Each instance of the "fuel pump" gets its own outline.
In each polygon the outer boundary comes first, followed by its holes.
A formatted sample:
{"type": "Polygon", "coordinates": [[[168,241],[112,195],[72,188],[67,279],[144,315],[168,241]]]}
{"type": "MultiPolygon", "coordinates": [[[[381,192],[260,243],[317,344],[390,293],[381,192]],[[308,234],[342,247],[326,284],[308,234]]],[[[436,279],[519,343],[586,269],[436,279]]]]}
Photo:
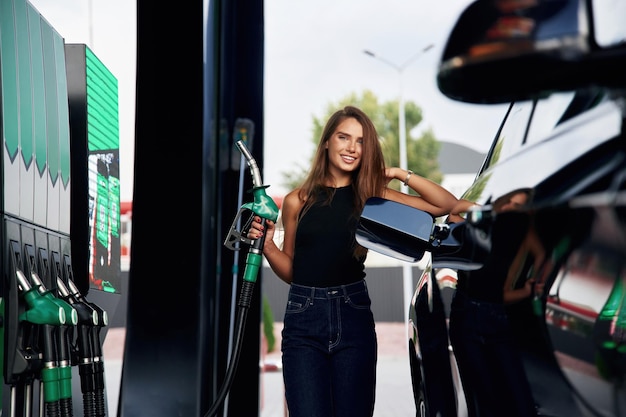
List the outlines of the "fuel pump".
{"type": "Polygon", "coordinates": [[[249,245],[249,249],[246,259],[241,291],[238,303],[237,321],[236,326],[234,347],[224,382],[213,405],[204,417],[214,416],[227,395],[229,389],[236,370],[239,356],[241,349],[246,320],[259,270],[262,265],[262,256],[265,236],[253,240],[244,236],[243,230],[249,229],[250,224],[255,216],[259,216],[263,226],[268,219],[276,222],[279,210],[275,202],[267,195],[265,190],[268,186],[262,183],[260,171],[256,162],[243,140],[238,140],[236,144],[249,166],[253,181],[252,193],[254,197],[254,201],[242,205],[235,218],[224,242],[225,246],[232,250],[238,250],[241,243],[249,245]],[[245,214],[249,214],[248,219],[239,232],[236,225],[241,224],[240,219],[245,214]]]}

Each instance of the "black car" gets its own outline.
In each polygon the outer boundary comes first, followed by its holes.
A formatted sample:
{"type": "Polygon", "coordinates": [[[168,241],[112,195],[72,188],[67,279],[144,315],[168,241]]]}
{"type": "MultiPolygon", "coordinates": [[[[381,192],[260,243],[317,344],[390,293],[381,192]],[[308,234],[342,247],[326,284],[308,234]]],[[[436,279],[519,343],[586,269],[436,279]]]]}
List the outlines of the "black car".
{"type": "Polygon", "coordinates": [[[479,399],[481,390],[492,389],[494,400],[508,401],[507,383],[529,388],[532,411],[540,416],[626,416],[626,26],[621,22],[626,15],[624,2],[584,0],[478,0],[467,7],[452,30],[441,60],[437,80],[440,91],[452,99],[473,103],[511,103],[472,186],[461,197],[466,205],[445,219],[434,219],[424,212],[379,198],[370,199],[363,211],[357,235],[359,242],[370,249],[411,262],[431,257],[424,279],[417,284],[410,308],[408,343],[417,416],[491,416],[479,399]],[[452,300],[465,297],[466,305],[491,303],[505,312],[509,349],[492,355],[472,371],[483,373],[481,385],[467,371],[468,355],[458,362],[460,350],[451,341],[454,320],[465,319],[456,338],[461,345],[479,333],[466,330],[480,327],[481,337],[491,329],[485,316],[472,323],[466,310],[454,317],[452,300]],[[520,369],[498,362],[502,352],[519,357],[520,369]],[[515,290],[523,296],[508,300],[515,290]]]}

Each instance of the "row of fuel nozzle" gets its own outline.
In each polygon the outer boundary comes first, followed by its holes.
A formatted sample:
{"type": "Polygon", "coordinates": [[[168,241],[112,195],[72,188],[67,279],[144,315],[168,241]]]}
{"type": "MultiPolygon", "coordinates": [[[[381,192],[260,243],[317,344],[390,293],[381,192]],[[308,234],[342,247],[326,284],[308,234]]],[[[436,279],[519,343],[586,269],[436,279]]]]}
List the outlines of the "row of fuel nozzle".
{"type": "MultiPolygon", "coordinates": [[[[30,282],[19,268],[16,272],[18,286],[26,304],[25,309],[18,317],[23,325],[33,325],[33,332],[37,333],[38,346],[21,346],[26,351],[38,353],[29,355],[30,361],[28,368],[41,383],[41,392],[46,417],[73,417],[72,387],[72,366],[78,366],[83,404],[84,417],[102,417],[106,416],[104,366],[100,334],[102,328],[109,324],[107,312],[85,298],[72,280],[63,281],[59,276],[57,280],[58,297],[46,288],[36,272],[32,271],[30,282]]],[[[19,408],[18,403],[10,406],[19,408]]],[[[32,397],[23,400],[30,402],[32,397]]]]}

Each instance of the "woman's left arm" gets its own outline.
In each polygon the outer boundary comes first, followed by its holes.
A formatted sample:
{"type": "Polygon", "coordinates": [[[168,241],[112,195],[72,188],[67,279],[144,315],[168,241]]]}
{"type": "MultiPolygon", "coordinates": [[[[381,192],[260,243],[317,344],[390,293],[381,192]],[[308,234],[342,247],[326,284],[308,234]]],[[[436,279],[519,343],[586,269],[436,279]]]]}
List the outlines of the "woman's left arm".
{"type": "Polygon", "coordinates": [[[448,214],[454,208],[458,201],[454,195],[440,185],[430,180],[420,176],[410,171],[395,167],[387,168],[385,173],[388,180],[398,179],[414,191],[419,195],[411,195],[388,188],[385,191],[384,198],[405,204],[415,208],[429,212],[433,216],[437,217],[448,214]]]}

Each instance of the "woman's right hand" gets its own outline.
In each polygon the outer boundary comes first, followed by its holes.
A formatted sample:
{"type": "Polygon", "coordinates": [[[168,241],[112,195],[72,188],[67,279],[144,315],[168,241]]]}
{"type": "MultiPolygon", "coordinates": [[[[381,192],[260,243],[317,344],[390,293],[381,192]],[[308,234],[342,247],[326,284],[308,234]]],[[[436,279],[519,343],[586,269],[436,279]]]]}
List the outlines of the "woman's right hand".
{"type": "Polygon", "coordinates": [[[261,223],[261,218],[258,216],[254,216],[251,226],[248,232],[247,237],[250,239],[257,239],[265,235],[265,240],[269,241],[273,239],[275,228],[275,223],[271,220],[267,219],[265,225],[265,229],[261,223]]]}

